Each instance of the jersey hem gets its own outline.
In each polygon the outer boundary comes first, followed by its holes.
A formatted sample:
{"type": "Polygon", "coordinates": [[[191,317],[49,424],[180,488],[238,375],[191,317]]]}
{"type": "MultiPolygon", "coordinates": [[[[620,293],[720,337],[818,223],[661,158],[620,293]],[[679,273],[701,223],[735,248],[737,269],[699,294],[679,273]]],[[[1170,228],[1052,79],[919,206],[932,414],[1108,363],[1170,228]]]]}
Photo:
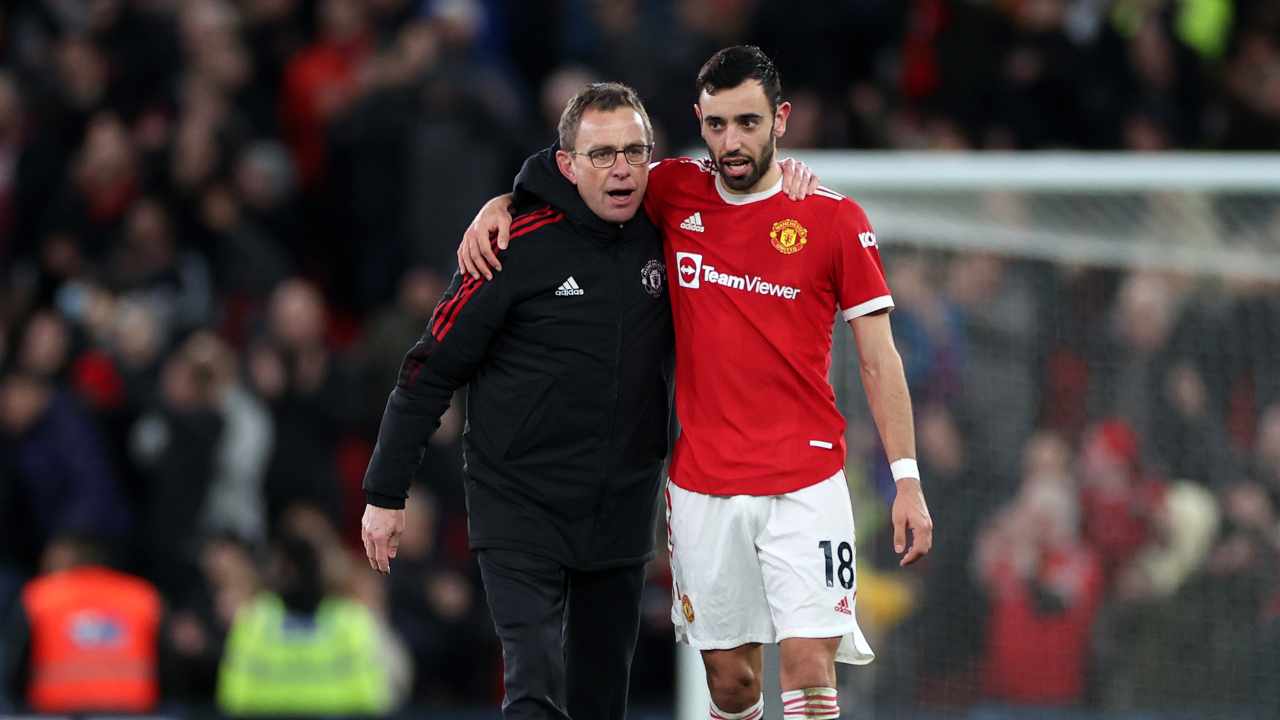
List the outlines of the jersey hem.
{"type": "MultiPolygon", "coordinates": [[[[760,483],[751,483],[756,489],[730,489],[718,491],[707,489],[702,484],[696,483],[687,484],[678,479],[674,474],[668,475],[668,481],[684,491],[705,495],[721,497],[728,497],[741,495],[752,496],[777,496],[799,491],[822,483],[844,470],[843,461],[833,469],[824,473],[812,480],[801,482],[789,482],[775,481],[760,483]]],[[[739,485],[737,481],[716,484],[733,485],[739,485]]]]}

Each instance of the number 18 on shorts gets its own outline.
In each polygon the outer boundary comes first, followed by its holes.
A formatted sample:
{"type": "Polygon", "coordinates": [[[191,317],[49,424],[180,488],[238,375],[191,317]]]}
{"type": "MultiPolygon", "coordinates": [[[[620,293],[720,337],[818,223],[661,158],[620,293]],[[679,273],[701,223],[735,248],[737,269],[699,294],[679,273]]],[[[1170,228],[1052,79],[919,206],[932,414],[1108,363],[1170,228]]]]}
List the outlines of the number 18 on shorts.
{"type": "Polygon", "coordinates": [[[677,639],[699,649],[729,649],[748,643],[775,643],[790,637],[841,637],[837,661],[864,665],[875,658],[855,619],[856,577],[853,515],[843,472],[814,485],[779,496],[716,496],[690,492],[669,482],[667,492],[668,527],[674,599],[672,614],[677,639]]]}

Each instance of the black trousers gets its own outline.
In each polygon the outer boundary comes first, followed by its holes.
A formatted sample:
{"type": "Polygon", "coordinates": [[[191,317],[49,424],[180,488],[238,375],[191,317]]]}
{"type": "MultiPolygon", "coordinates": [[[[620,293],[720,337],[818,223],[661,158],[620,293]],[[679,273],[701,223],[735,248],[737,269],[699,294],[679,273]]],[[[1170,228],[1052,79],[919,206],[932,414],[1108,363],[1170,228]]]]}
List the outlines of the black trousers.
{"type": "Polygon", "coordinates": [[[503,647],[505,696],[501,710],[504,720],[621,720],[625,719],[631,664],[638,636],[641,593],[645,575],[644,564],[599,571],[575,571],[544,557],[516,551],[485,549],[477,555],[495,628],[503,647]]]}

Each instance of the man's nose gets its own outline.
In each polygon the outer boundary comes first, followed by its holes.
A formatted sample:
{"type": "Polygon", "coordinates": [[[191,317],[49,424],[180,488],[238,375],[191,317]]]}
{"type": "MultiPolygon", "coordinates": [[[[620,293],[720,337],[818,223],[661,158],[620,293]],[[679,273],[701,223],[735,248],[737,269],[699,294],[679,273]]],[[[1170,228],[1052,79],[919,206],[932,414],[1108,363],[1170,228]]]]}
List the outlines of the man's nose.
{"type": "Polygon", "coordinates": [[[742,140],[741,133],[731,125],[725,132],[724,137],[724,144],[723,151],[727,153],[735,151],[741,148],[742,144],[742,140]]]}
{"type": "Polygon", "coordinates": [[[627,162],[623,156],[619,155],[616,159],[615,163],[611,169],[611,174],[614,178],[623,180],[627,179],[632,175],[634,168],[627,162]]]}

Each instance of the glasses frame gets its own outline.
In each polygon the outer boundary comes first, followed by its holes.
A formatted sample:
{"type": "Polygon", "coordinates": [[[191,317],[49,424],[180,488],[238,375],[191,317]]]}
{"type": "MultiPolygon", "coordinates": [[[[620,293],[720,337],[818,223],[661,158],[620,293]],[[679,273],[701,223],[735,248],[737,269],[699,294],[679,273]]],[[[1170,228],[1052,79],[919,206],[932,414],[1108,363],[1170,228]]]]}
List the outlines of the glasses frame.
{"type": "MultiPolygon", "coordinates": [[[[610,157],[610,162],[606,165],[599,165],[593,157],[591,152],[586,152],[570,151],[569,155],[579,155],[587,157],[593,167],[600,169],[609,169],[616,165],[618,154],[623,155],[625,162],[634,167],[642,166],[647,164],[651,161],[653,151],[656,145],[655,143],[646,143],[637,145],[630,145],[627,147],[642,147],[646,149],[646,154],[644,159],[640,162],[632,162],[626,158],[626,152],[627,148],[615,149],[610,157]]],[[[598,148],[595,152],[603,151],[606,148],[598,148]]]]}

